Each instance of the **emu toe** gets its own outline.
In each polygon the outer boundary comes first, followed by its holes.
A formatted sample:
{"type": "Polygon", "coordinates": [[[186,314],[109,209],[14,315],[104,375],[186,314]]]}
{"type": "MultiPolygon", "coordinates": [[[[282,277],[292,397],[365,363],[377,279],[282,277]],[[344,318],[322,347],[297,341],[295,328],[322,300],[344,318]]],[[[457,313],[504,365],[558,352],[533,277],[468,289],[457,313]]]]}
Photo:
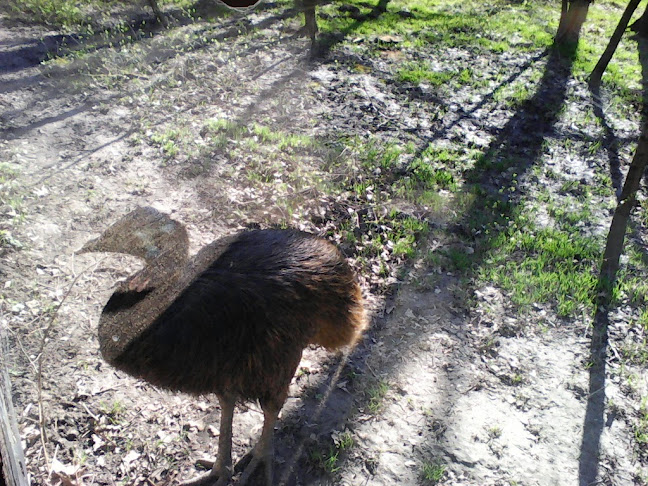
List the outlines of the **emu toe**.
{"type": "Polygon", "coordinates": [[[244,472],[237,483],[237,486],[244,486],[250,483],[250,479],[259,467],[260,466],[264,467],[265,479],[265,486],[273,486],[273,474],[274,476],[273,465],[274,457],[262,456],[255,456],[252,452],[245,455],[237,464],[235,470],[244,472]]]}

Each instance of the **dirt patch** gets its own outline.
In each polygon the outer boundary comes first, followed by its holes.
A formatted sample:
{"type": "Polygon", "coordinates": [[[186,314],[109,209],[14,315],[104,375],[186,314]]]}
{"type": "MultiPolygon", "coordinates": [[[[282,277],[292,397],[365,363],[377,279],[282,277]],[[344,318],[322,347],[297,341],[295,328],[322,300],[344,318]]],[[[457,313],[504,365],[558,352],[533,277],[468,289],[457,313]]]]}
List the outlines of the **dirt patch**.
{"type": "MultiPolygon", "coordinates": [[[[291,224],[310,231],[327,233],[327,223],[354,208],[353,195],[329,197],[317,185],[335,180],[336,147],[269,156],[263,162],[230,148],[201,152],[210,131],[206,120],[231,120],[227,135],[241,147],[257,142],[261,134],[236,139],[235,130],[259,122],[282,131],[327,140],[343,131],[349,138],[371,134],[387,140],[436,141],[443,146],[466,143],[484,149],[498,136],[512,114],[479,93],[460,92],[447,101],[428,86],[405,87],[393,81],[394,65],[412,52],[366,57],[345,48],[317,60],[310,59],[306,40],[292,38],[296,21],[279,22],[261,10],[247,19],[260,27],[249,36],[230,36],[235,19],[216,26],[197,23],[117,49],[101,48],[81,61],[40,63],[62,39],[36,27],[17,26],[0,17],[0,129],[0,156],[15,173],[10,186],[15,201],[2,207],[7,243],[2,251],[0,321],[11,349],[3,359],[13,382],[14,400],[33,484],[169,484],[197,475],[196,461],[214,457],[219,411],[214,401],[166,393],[109,368],[97,354],[96,321],[116,281],[132,273],[140,264],[125,257],[76,256],[74,252],[119,216],[138,205],[153,205],[188,225],[194,252],[210,241],[252,225],[291,224]],[[251,176],[274,182],[279,189],[267,192],[251,182],[251,176]],[[169,155],[183,143],[179,156],[169,155]],[[181,45],[185,38],[202,40],[181,45]]],[[[507,297],[494,287],[477,288],[471,312],[458,289],[467,283],[451,272],[413,261],[399,275],[395,266],[386,280],[380,270],[360,276],[373,307],[373,326],[352,354],[329,356],[320,349],[307,349],[279,422],[276,441],[277,477],[288,484],[418,484],[539,485],[578,484],[587,468],[598,467],[599,484],[642,484],[646,464],[633,439],[638,396],[646,396],[646,368],[632,368],[634,388],[628,388],[627,373],[611,355],[606,385],[607,413],[600,440],[600,464],[592,466],[581,461],[589,390],[588,360],[590,356],[587,319],[564,321],[539,305],[524,319],[511,312],[507,297]],[[420,284],[431,275],[431,285],[420,284]]],[[[263,417],[255,404],[239,405],[234,421],[234,456],[241,457],[258,438],[263,417]]],[[[543,155],[573,180],[594,180],[592,166],[606,161],[565,158],[558,148],[543,155]]],[[[481,61],[484,77],[501,65],[515,72],[546,62],[536,52],[521,60],[502,54],[498,60],[481,61]]],[[[472,59],[469,50],[452,49],[439,58],[446,65],[472,59]]],[[[515,150],[527,150],[533,139],[514,131],[520,138],[515,150]]],[[[427,207],[424,214],[439,228],[447,223],[427,207]]],[[[568,89],[570,99],[582,97],[582,84],[575,82],[568,89]]],[[[620,133],[633,137],[637,126],[620,123],[620,133]]],[[[394,208],[405,213],[410,209],[405,201],[393,201],[394,208]]],[[[567,132],[569,111],[558,126],[567,132]]]]}

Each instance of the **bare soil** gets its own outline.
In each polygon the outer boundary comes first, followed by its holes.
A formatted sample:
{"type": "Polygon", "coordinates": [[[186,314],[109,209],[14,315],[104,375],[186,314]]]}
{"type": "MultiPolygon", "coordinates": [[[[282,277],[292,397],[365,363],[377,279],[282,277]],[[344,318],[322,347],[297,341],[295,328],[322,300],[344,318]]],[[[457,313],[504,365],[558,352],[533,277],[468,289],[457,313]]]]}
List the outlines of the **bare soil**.
{"type": "MultiPolygon", "coordinates": [[[[245,126],[262,119],[287,132],[323,138],[344,132],[351,136],[375,135],[410,140],[438,139],[487,147],[497,136],[512,114],[491,109],[488,100],[457,92],[454,100],[441,100],[424,88],[403,89],[388,80],[403,53],[384,49],[383,55],[369,58],[340,48],[311,59],[306,39],[293,37],[301,22],[289,14],[281,21],[259,9],[244,21],[262,26],[254,37],[231,34],[250,25],[232,18],[218,25],[196,23],[177,27],[171,38],[154,30],[126,49],[101,48],[77,62],[40,64],[70,38],[0,16],[0,159],[17,171],[8,193],[21,200],[19,212],[4,204],[2,219],[9,236],[0,264],[0,323],[7,347],[1,360],[9,369],[29,473],[33,484],[174,484],[200,474],[199,460],[215,458],[219,409],[213,397],[195,398],[164,392],[109,368],[99,356],[96,338],[97,319],[116,281],[132,273],[139,264],[128,257],[75,255],[75,251],[121,215],[138,205],[153,205],[189,226],[194,251],[212,240],[255,224],[268,225],[287,220],[275,193],[261,191],[246,178],[246,168],[257,161],[232,159],[226,150],[201,158],[169,158],[150,136],[174,127],[189,130],[198,141],[206,119],[225,118],[245,126]],[[142,72],[132,68],[132,58],[147,66],[142,72]],[[430,121],[443,108],[442,123],[430,121]]],[[[360,275],[373,310],[372,325],[361,344],[348,354],[328,355],[320,349],[306,350],[276,431],[277,484],[350,485],[433,484],[423,466],[443,465],[441,484],[466,485],[645,485],[647,459],[634,440],[639,396],[647,396],[648,373],[639,365],[622,370],[614,350],[631,332],[621,311],[612,316],[612,343],[604,380],[605,417],[587,415],[591,395],[589,318],[560,320],[549,307],[539,305],[526,317],[517,316],[504,294],[492,286],[462,293],[465,282],[454,274],[411,262],[387,282],[374,275],[360,275]],[[429,272],[439,277],[431,288],[416,284],[429,272]],[[339,445],[350,436],[354,442],[349,448],[339,445]]],[[[306,187],[279,196],[298,200],[292,224],[319,233],[351,204],[306,187]]],[[[263,418],[256,404],[240,404],[235,415],[234,456],[239,458],[254,444],[263,418]]],[[[441,63],[472,62],[486,72],[498,63],[523,73],[527,64],[546,62],[532,53],[526,58],[475,59],[468,50],[457,49],[437,54],[441,63]]],[[[559,151],[543,155],[561,171],[591,181],[594,159],[566,160],[559,151]]],[[[285,172],[326,175],[325,154],[310,153],[286,163],[285,172]]],[[[568,81],[569,100],[587,104],[582,83],[568,81]]],[[[619,138],[636,138],[636,122],[616,121],[619,138]]],[[[556,131],[568,131],[569,109],[556,131]]],[[[631,147],[623,145],[620,158],[627,163],[631,147]]]]}

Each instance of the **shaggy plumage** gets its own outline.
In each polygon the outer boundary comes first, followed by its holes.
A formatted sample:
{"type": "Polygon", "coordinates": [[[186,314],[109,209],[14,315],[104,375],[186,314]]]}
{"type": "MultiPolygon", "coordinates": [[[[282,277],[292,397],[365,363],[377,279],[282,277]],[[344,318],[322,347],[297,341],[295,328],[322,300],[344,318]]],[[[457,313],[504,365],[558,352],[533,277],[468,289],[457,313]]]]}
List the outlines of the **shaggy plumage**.
{"type": "Polygon", "coordinates": [[[313,343],[332,349],[354,344],[366,324],[363,300],[355,276],[340,251],[327,240],[295,230],[250,230],[213,242],[189,260],[187,232],[181,224],[152,208],[138,208],[117,221],[97,239],[85,245],[80,252],[116,252],[129,254],[145,259],[146,265],[141,271],[120,283],[104,308],[99,323],[99,342],[102,355],[112,366],[160,387],[195,394],[216,393],[222,409],[218,459],[208,477],[194,483],[214,482],[219,486],[230,483],[232,472],[231,449],[231,429],[234,406],[237,400],[258,400],[264,412],[264,427],[259,443],[242,461],[246,467],[238,484],[244,484],[260,463],[266,464],[266,486],[272,486],[273,462],[272,436],[274,424],[287,396],[288,387],[306,346],[313,343]]]}

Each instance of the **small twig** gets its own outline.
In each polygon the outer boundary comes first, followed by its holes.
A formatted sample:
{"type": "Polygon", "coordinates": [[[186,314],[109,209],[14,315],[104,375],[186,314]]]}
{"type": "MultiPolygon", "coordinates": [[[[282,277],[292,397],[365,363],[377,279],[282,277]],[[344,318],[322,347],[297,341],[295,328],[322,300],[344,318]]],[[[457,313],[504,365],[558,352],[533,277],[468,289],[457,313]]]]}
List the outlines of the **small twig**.
{"type": "MultiPolygon", "coordinates": [[[[45,453],[46,466],[48,470],[48,478],[52,479],[51,478],[53,470],[53,464],[49,462],[46,450],[43,446],[44,455],[45,453]]],[[[58,450],[58,443],[55,448],[53,459],[54,459],[55,461],[58,450]]]]}
{"type": "Polygon", "coordinates": [[[92,413],[86,405],[85,403],[81,402],[81,404],[88,414],[98,423],[99,423],[99,417],[92,413]]]}
{"type": "Polygon", "coordinates": [[[379,379],[379,377],[377,375],[368,363],[365,364],[373,376],[374,378],[379,379]]]}

